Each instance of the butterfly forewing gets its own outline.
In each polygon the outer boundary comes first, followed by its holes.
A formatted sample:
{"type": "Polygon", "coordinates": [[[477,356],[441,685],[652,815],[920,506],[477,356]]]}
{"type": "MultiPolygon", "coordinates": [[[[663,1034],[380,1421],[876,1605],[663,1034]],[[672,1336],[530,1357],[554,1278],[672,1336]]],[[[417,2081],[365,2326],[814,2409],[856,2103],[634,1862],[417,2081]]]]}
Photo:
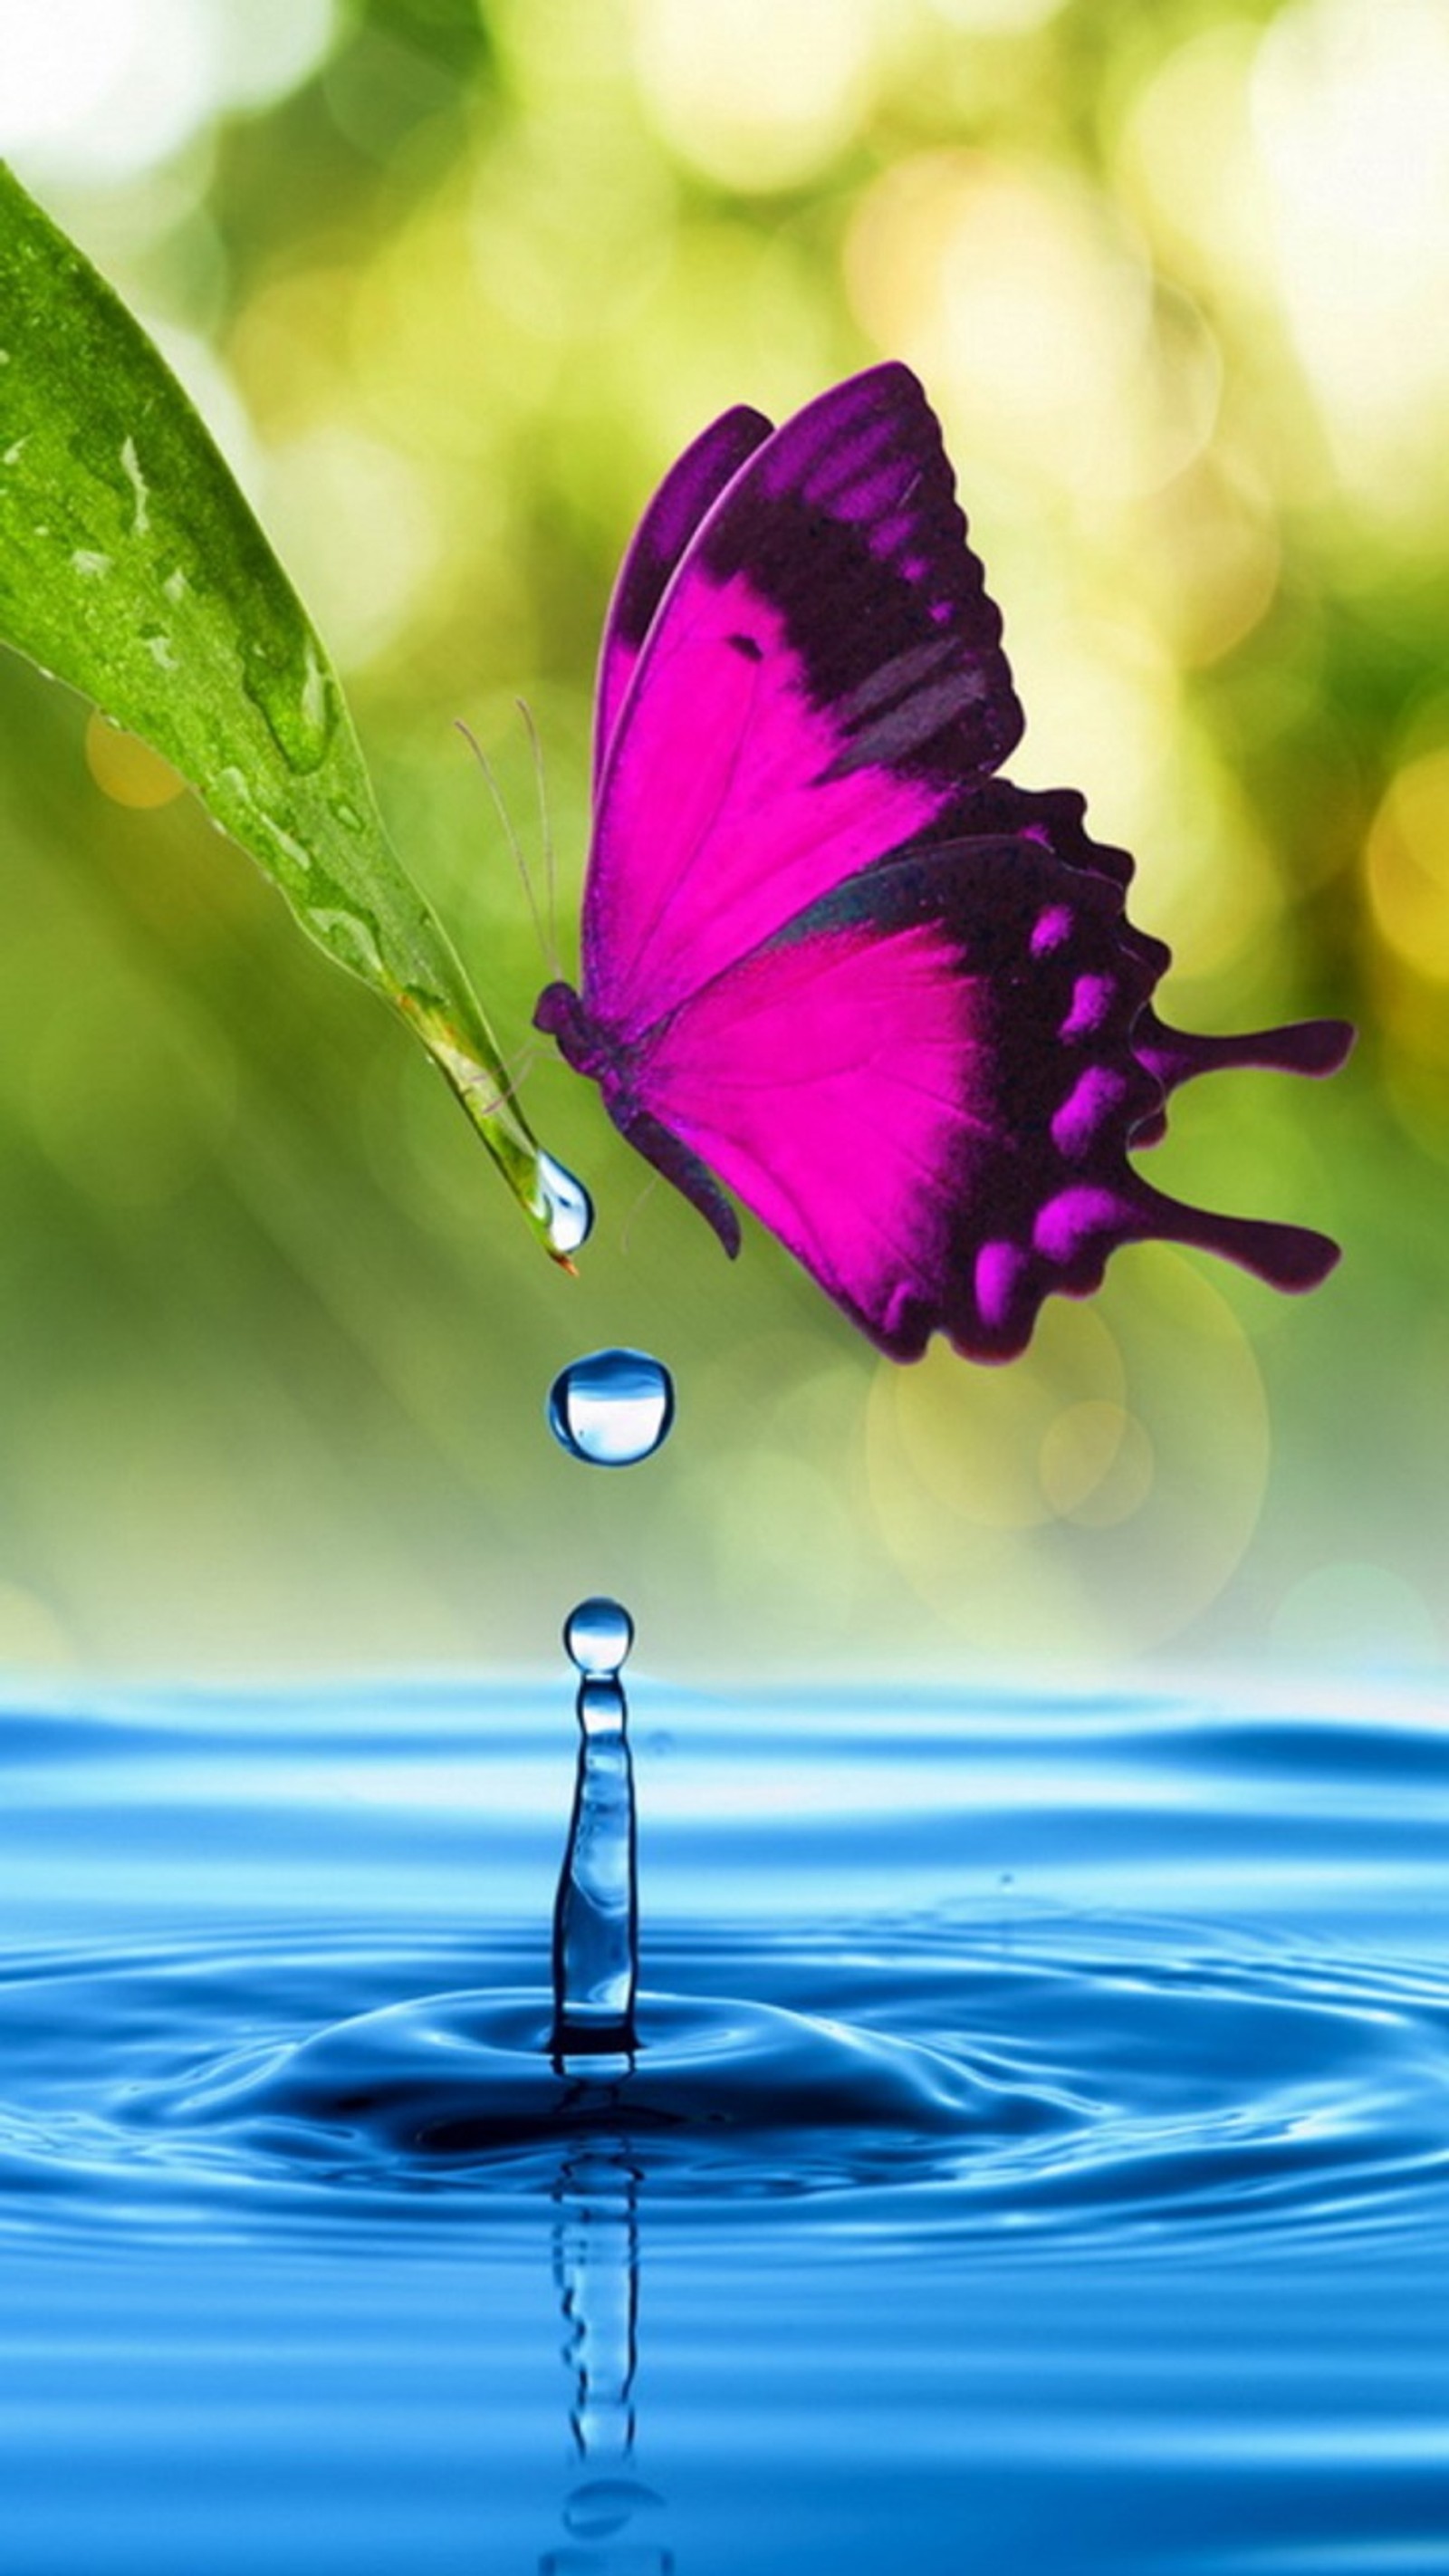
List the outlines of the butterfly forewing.
{"type": "MultiPolygon", "coordinates": [[[[595,1020],[630,1041],[835,885],[938,822],[971,774],[986,776],[1018,737],[1021,720],[979,565],[970,553],[938,427],[913,376],[887,365],[833,390],[752,449],[706,511],[661,596],[610,730],[584,912],[584,998],[595,1020]]],[[[644,602],[669,545],[649,540],[636,596],[644,602]]],[[[701,495],[719,458],[711,453],[686,483],[701,495]]],[[[661,525],[672,538],[679,524],[672,502],[661,525]]]]}
{"type": "Polygon", "coordinates": [[[664,592],[701,521],[751,453],[771,434],[771,423],[755,410],[741,405],[714,421],[676,462],[657,491],[627,551],[611,598],[600,656],[595,708],[594,779],[597,794],[623,700],[664,592]]]}

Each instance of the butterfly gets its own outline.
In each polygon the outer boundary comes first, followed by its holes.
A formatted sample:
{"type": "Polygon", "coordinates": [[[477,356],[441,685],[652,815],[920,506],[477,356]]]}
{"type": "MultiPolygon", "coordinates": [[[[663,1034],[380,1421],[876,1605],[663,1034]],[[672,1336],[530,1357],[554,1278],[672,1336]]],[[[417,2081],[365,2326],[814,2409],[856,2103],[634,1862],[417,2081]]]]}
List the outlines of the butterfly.
{"type": "Polygon", "coordinates": [[[701,433],[664,479],[625,556],[608,613],[597,686],[593,833],[583,897],[581,989],[551,982],[533,1014],[634,1146],[696,1205],[732,1256],[741,1242],[733,1191],[885,1354],[917,1359],[936,1330],[975,1361],[1005,1360],[1024,1349],[1048,1293],[1088,1294],[1119,1245],[1152,1237],[1206,1247],[1286,1290],[1315,1286],[1339,1256],[1330,1239],[1297,1226],[1209,1214],[1162,1195],[1127,1159],[1163,1133],[1168,1094],[1202,1071],[1249,1064],[1324,1075],[1344,1060],[1353,1031],[1328,1019],[1227,1039],[1183,1034],[1157,1019],[1152,998],[1170,951],[1125,918],[1130,857],[1089,837],[1079,793],[1020,789],[999,775],[1025,724],[936,420],[913,373],[886,362],[829,390],[777,428],[752,408],[733,408],[701,433]]]}

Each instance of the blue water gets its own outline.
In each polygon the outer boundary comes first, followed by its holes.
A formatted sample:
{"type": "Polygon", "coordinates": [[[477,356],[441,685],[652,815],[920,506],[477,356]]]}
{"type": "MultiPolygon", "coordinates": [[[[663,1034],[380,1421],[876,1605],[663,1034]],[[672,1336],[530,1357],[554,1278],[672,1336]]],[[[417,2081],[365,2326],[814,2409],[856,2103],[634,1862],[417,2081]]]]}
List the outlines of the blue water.
{"type": "Polygon", "coordinates": [[[1449,2570],[1449,1903],[1449,1774],[1438,1712],[1401,1698],[1348,1711],[890,1694],[709,1702],[644,1682],[632,1689],[644,1941],[636,2063],[578,2080],[548,2062],[550,1915],[575,1760],[568,1687],[420,1687],[11,1706],[0,1728],[0,2568],[19,2576],[558,2571],[558,2576],[774,2576],[774,2571],[1369,2576],[1449,2570]]]}

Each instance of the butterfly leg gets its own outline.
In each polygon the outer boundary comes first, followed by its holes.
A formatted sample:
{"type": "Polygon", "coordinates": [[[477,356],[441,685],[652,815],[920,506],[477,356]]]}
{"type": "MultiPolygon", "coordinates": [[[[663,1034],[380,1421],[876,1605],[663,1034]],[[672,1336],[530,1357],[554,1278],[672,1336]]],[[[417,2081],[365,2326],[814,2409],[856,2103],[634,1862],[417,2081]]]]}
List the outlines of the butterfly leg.
{"type": "Polygon", "coordinates": [[[737,1213],[703,1161],[650,1113],[607,1100],[605,1106],[627,1141],[694,1204],[715,1232],[729,1258],[737,1257],[741,1243],[741,1228],[737,1213]]]}

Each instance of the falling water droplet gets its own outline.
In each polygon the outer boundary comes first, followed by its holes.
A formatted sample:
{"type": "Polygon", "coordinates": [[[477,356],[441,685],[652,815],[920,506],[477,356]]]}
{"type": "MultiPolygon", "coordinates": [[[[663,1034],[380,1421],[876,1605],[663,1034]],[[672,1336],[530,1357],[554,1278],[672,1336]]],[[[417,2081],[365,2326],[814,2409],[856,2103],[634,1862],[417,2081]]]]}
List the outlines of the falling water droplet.
{"type": "Polygon", "coordinates": [[[541,1208],[549,1249],[564,1257],[578,1249],[588,1238],[593,1228],[594,1214],[591,1200],[584,1184],[546,1152],[538,1152],[537,1169],[541,1192],[541,1208]]]}
{"type": "Polygon", "coordinates": [[[600,1466],[615,1467],[637,1463],[654,1453],[668,1436],[674,1417],[674,1388],[668,1368],[650,1354],[631,1348],[607,1348],[576,1360],[559,1373],[548,1393],[547,1418],[555,1437],[570,1455],[600,1466]]]}
{"type": "Polygon", "coordinates": [[[563,1641],[568,1655],[581,1674],[594,1679],[615,1679],[631,1651],[635,1634],[632,1619],[622,1604],[606,1596],[586,1598],[570,1613],[563,1630],[563,1641]]]}

